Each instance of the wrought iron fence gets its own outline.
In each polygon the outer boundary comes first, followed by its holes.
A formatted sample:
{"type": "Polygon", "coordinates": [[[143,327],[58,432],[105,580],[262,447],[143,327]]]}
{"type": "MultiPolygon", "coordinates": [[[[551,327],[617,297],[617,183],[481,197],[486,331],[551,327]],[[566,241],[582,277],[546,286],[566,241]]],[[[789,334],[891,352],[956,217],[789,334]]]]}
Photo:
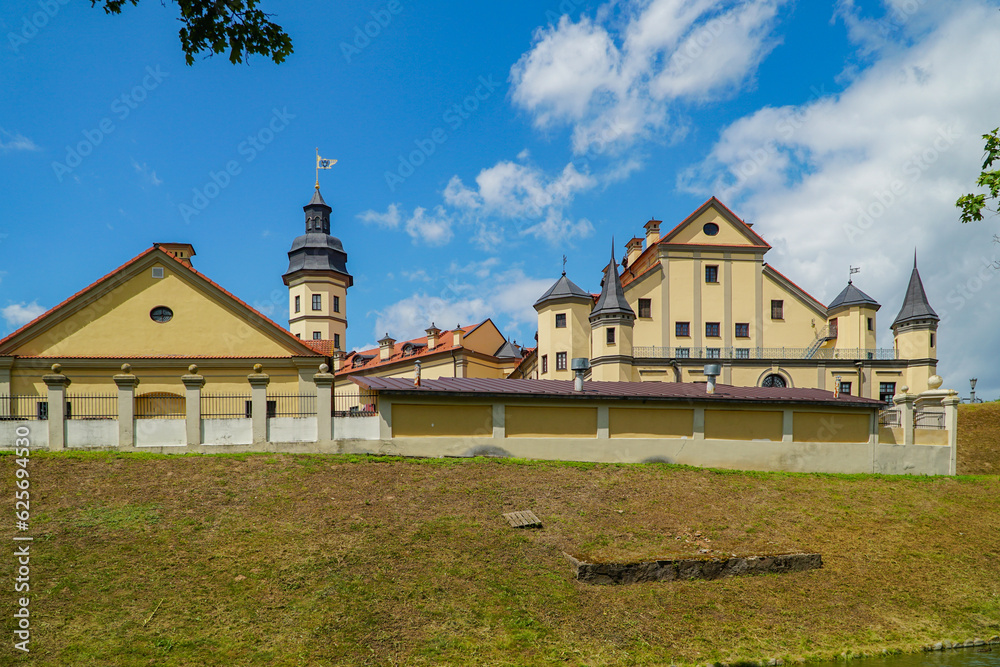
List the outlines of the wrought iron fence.
{"type": "Polygon", "coordinates": [[[945,413],[941,411],[919,411],[914,413],[914,424],[915,428],[926,429],[934,429],[941,430],[945,429],[945,413]]]}
{"type": "Polygon", "coordinates": [[[135,397],[135,418],[140,419],[183,419],[186,415],[185,397],[177,395],[162,393],[152,393],[135,397]]]}
{"type": "Polygon", "coordinates": [[[118,398],[116,394],[110,395],[67,395],[67,407],[66,418],[75,420],[94,419],[118,419],[118,398]]]}
{"type": "Polygon", "coordinates": [[[894,360],[898,358],[897,350],[889,348],[831,348],[825,349],[781,347],[682,347],[636,346],[633,351],[636,358],[747,359],[759,360],[786,359],[842,360],[848,361],[867,360],[894,360]]]}
{"type": "Polygon", "coordinates": [[[879,414],[879,425],[886,427],[899,427],[902,425],[901,418],[901,411],[897,409],[888,408],[880,411],[879,414]]]}
{"type": "Polygon", "coordinates": [[[268,396],[268,417],[311,417],[317,415],[317,396],[310,394],[276,394],[268,396]]]}
{"type": "Polygon", "coordinates": [[[0,395],[0,420],[46,420],[48,413],[48,403],[45,397],[21,395],[0,395]]]}
{"type": "Polygon", "coordinates": [[[358,417],[373,416],[378,414],[378,397],[376,392],[362,390],[354,392],[335,394],[333,398],[333,415],[337,417],[358,417]]]}
{"type": "Polygon", "coordinates": [[[202,418],[209,419],[249,418],[251,415],[250,396],[246,394],[202,394],[200,408],[202,418]]]}

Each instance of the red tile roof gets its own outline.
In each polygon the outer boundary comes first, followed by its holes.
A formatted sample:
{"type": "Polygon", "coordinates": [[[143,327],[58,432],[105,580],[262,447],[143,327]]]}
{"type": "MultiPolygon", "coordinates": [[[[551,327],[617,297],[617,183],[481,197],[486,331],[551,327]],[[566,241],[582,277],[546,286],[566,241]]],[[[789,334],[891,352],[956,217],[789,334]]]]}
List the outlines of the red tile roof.
{"type": "MultiPolygon", "coordinates": [[[[393,364],[403,360],[419,359],[445,352],[449,352],[464,348],[464,345],[454,346],[452,330],[441,331],[435,348],[430,350],[427,346],[427,336],[404,341],[399,341],[394,344],[390,357],[386,360],[380,360],[380,348],[375,348],[359,351],[354,351],[348,354],[341,368],[335,375],[343,376],[393,364]],[[408,344],[413,345],[415,349],[410,355],[403,356],[403,347],[408,344]],[[353,366],[355,359],[365,356],[369,360],[357,367],[353,366]]],[[[460,327],[464,335],[468,335],[486,323],[489,318],[477,324],[460,327]]]]}
{"type": "Polygon", "coordinates": [[[882,401],[843,394],[835,399],[832,392],[809,388],[743,387],[717,384],[715,394],[706,394],[706,383],[644,382],[604,382],[586,381],[582,392],[573,391],[574,381],[521,379],[449,378],[423,380],[420,387],[414,387],[412,378],[366,377],[352,377],[353,382],[368,388],[391,394],[456,395],[501,395],[564,398],[608,398],[658,400],[704,401],[722,403],[744,402],[765,403],[803,403],[874,408],[884,405],[882,401]]]}

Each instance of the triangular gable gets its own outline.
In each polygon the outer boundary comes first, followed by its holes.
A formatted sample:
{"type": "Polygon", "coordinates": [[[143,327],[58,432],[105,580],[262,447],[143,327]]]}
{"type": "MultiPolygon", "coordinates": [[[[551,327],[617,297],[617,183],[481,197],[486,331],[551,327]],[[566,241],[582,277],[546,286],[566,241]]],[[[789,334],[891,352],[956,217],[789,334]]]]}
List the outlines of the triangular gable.
{"type": "Polygon", "coordinates": [[[768,264],[764,264],[763,269],[763,275],[769,278],[797,298],[805,305],[825,320],[827,316],[827,307],[785,276],[768,264]]]}
{"type": "Polygon", "coordinates": [[[659,243],[688,245],[737,247],[747,246],[770,249],[770,245],[729,209],[713,196],[669,232],[660,239],[659,243]],[[718,226],[718,231],[714,236],[706,233],[705,226],[710,223],[718,226]]]}
{"type": "Polygon", "coordinates": [[[493,356],[495,351],[504,344],[506,339],[502,333],[491,319],[488,318],[464,335],[463,340],[463,346],[469,349],[486,355],[493,356]]]}
{"type": "Polygon", "coordinates": [[[46,312],[0,341],[0,355],[70,357],[265,357],[320,356],[290,333],[224,289],[169,253],[154,246],[46,312]],[[164,305],[174,313],[169,322],[153,322],[151,310],[164,305]],[[163,278],[152,277],[154,266],[163,270],[163,278]]]}

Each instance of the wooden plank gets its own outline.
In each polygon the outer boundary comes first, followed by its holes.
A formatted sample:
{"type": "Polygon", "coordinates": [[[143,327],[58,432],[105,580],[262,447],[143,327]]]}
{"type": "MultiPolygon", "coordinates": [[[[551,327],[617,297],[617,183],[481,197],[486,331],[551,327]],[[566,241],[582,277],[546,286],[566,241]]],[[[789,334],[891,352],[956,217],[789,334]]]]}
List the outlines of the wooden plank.
{"type": "Polygon", "coordinates": [[[542,528],[541,520],[529,510],[522,510],[501,514],[507,520],[511,527],[516,528],[542,528]]]}

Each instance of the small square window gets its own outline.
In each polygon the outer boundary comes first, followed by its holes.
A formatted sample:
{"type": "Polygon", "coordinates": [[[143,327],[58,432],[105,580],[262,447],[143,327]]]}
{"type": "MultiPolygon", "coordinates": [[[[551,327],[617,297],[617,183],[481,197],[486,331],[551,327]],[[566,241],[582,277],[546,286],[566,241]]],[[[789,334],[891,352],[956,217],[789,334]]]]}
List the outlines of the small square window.
{"type": "Polygon", "coordinates": [[[783,300],[771,300],[771,315],[772,319],[779,320],[783,320],[783,300]]]}
{"type": "Polygon", "coordinates": [[[315,332],[312,332],[312,339],[315,340],[321,340],[321,332],[317,331],[313,331],[315,332]]]}
{"type": "Polygon", "coordinates": [[[690,358],[690,348],[684,347],[677,347],[676,350],[676,358],[690,358]]]}
{"type": "Polygon", "coordinates": [[[705,268],[705,283],[718,283],[718,265],[707,265],[705,268]]]}
{"type": "Polygon", "coordinates": [[[156,279],[160,279],[164,277],[164,267],[152,267],[151,274],[152,278],[156,279]]]}
{"type": "Polygon", "coordinates": [[[541,370],[542,374],[546,374],[548,371],[548,360],[547,355],[542,355],[541,360],[541,370]]]}
{"type": "Polygon", "coordinates": [[[735,323],[735,337],[740,338],[749,338],[749,323],[735,323]]]}
{"type": "Polygon", "coordinates": [[[322,299],[321,295],[312,295],[312,310],[316,311],[321,310],[322,306],[321,303],[322,299]]]}
{"type": "Polygon", "coordinates": [[[881,382],[879,386],[879,396],[880,400],[887,402],[892,406],[894,396],[896,392],[896,382],[881,382]]]}
{"type": "Polygon", "coordinates": [[[299,313],[301,309],[301,297],[299,296],[295,296],[294,299],[294,311],[295,313],[299,313]]]}
{"type": "Polygon", "coordinates": [[[719,359],[721,356],[721,348],[716,348],[710,347],[706,349],[706,358],[713,359],[719,359]]]}
{"type": "Polygon", "coordinates": [[[556,313],[555,316],[555,328],[566,328],[566,313],[556,313]]]}
{"type": "Polygon", "coordinates": [[[734,359],[747,359],[751,358],[749,353],[751,351],[747,348],[734,348],[734,359]]]}
{"type": "Polygon", "coordinates": [[[615,327],[608,327],[606,330],[606,343],[609,345],[615,345],[615,327]]]}
{"type": "Polygon", "coordinates": [[[333,312],[339,313],[340,311],[340,297],[338,296],[333,296],[333,312]]]}
{"type": "Polygon", "coordinates": [[[567,352],[558,352],[556,355],[556,370],[567,370],[567,352]]]}
{"type": "Polygon", "coordinates": [[[705,333],[706,337],[714,338],[718,338],[720,335],[720,323],[716,322],[707,322],[705,326],[705,333]]]}
{"type": "Polygon", "coordinates": [[[851,395],[852,383],[848,382],[842,381],[839,386],[839,390],[840,394],[851,395]]]}
{"type": "Polygon", "coordinates": [[[651,299],[645,298],[639,298],[638,301],[638,317],[643,318],[651,318],[651,299]]]}
{"type": "Polygon", "coordinates": [[[690,337],[690,322],[675,322],[675,336],[680,337],[690,337]]]}

